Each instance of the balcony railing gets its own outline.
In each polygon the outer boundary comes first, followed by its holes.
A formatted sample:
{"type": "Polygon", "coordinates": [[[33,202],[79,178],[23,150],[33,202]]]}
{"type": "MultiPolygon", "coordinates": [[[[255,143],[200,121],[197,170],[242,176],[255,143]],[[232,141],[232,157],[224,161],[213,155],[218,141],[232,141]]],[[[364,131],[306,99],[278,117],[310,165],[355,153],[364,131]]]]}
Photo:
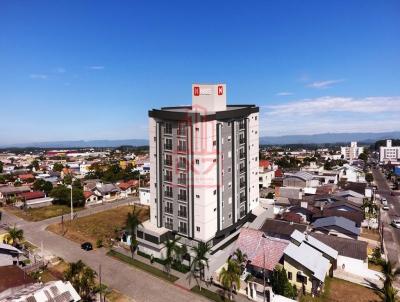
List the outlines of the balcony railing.
{"type": "Polygon", "coordinates": [[[239,156],[240,159],[244,159],[245,157],[245,153],[243,152],[244,153],[240,153],[239,156]]]}
{"type": "Polygon", "coordinates": [[[178,200],[183,201],[187,201],[187,195],[184,195],[178,194],[178,200]]]}
{"type": "Polygon", "coordinates": [[[178,184],[182,185],[186,185],[186,178],[178,178],[178,184]]]}
{"type": "Polygon", "coordinates": [[[246,182],[240,182],[240,188],[244,188],[246,186],[246,182]]]}
{"type": "Polygon", "coordinates": [[[240,173],[242,173],[246,172],[246,168],[244,167],[240,167],[240,170],[239,168],[240,173]]]}
{"type": "Polygon", "coordinates": [[[240,201],[241,203],[246,201],[246,199],[247,201],[246,196],[240,196],[240,201]]]}
{"type": "Polygon", "coordinates": [[[167,207],[164,208],[165,212],[165,213],[172,214],[173,214],[173,208],[167,207]]]}
{"type": "Polygon", "coordinates": [[[173,193],[170,191],[165,191],[164,194],[165,197],[173,198],[173,193]]]}
{"type": "Polygon", "coordinates": [[[164,165],[168,166],[172,166],[172,160],[164,160],[164,165]]]}
{"type": "Polygon", "coordinates": [[[185,211],[178,211],[178,216],[183,218],[187,218],[187,212],[185,211]]]}
{"type": "Polygon", "coordinates": [[[185,162],[179,162],[178,164],[178,168],[181,169],[186,169],[186,167],[187,167],[185,162]]]}
{"type": "Polygon", "coordinates": [[[171,182],[172,182],[172,175],[164,175],[164,181],[171,182]]]}
{"type": "Polygon", "coordinates": [[[179,227],[178,230],[179,233],[187,234],[187,228],[185,227],[179,227]]]}
{"type": "Polygon", "coordinates": [[[187,147],[184,145],[178,145],[177,151],[180,152],[186,152],[187,151],[187,147]]]}
{"type": "Polygon", "coordinates": [[[171,229],[172,231],[173,227],[173,224],[171,223],[166,222],[165,224],[165,228],[171,229]]]}
{"type": "Polygon", "coordinates": [[[171,135],[172,133],[172,128],[165,127],[164,130],[164,134],[171,135]]]}
{"type": "Polygon", "coordinates": [[[164,149],[167,150],[171,151],[172,149],[172,144],[164,144],[164,149]]]}
{"type": "Polygon", "coordinates": [[[187,134],[187,133],[186,129],[179,129],[178,127],[177,134],[179,136],[186,136],[187,134]]]}
{"type": "Polygon", "coordinates": [[[245,210],[241,210],[243,211],[240,211],[240,218],[242,218],[246,215],[246,211],[245,210]]]}
{"type": "Polygon", "coordinates": [[[245,129],[245,123],[241,122],[240,124],[239,122],[239,130],[241,130],[245,129]]]}
{"type": "Polygon", "coordinates": [[[240,144],[245,144],[246,140],[244,138],[240,138],[239,141],[240,144]]]}

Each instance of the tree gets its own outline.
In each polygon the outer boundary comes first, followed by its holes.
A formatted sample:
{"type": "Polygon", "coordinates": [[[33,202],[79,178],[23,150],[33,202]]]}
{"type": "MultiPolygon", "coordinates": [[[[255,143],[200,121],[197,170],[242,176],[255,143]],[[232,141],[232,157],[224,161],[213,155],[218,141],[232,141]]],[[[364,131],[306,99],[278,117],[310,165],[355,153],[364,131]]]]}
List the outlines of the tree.
{"type": "Polygon", "coordinates": [[[89,267],[84,264],[81,260],[74,263],[70,263],[68,268],[64,273],[64,278],[66,281],[70,281],[72,285],[82,298],[82,301],[93,301],[94,296],[99,289],[96,283],[96,276],[97,276],[96,272],[89,267]]]}
{"type": "Polygon", "coordinates": [[[382,263],[382,272],[384,276],[382,282],[383,280],[383,286],[381,290],[381,295],[383,299],[383,301],[388,302],[394,302],[396,301],[396,297],[397,291],[393,286],[393,281],[394,281],[396,277],[400,275],[400,268],[394,269],[390,261],[389,261],[382,263]]]}
{"type": "MultiPolygon", "coordinates": [[[[49,195],[54,198],[56,203],[63,204],[69,206],[71,201],[71,189],[66,187],[65,185],[57,185],[59,186],[53,188],[49,195]]],[[[82,190],[78,188],[74,188],[72,189],[73,199],[73,205],[77,207],[80,207],[84,205],[84,199],[83,190],[82,190]]]]}
{"type": "Polygon", "coordinates": [[[57,162],[57,164],[56,162],[53,166],[53,171],[57,172],[61,172],[62,171],[64,167],[63,164],[57,162]]]}
{"type": "Polygon", "coordinates": [[[276,267],[273,272],[271,277],[271,281],[272,289],[274,293],[280,295],[290,298],[294,299],[297,295],[297,290],[295,286],[292,286],[288,279],[286,271],[283,267],[281,268],[276,267]]]}
{"type": "Polygon", "coordinates": [[[8,232],[8,234],[3,238],[6,240],[7,244],[11,244],[11,242],[13,246],[15,246],[24,239],[23,230],[21,229],[17,229],[14,225],[14,227],[9,229],[8,232]]]}
{"type": "Polygon", "coordinates": [[[132,259],[134,257],[134,253],[137,247],[136,231],[137,231],[138,226],[141,226],[142,224],[140,220],[139,215],[141,211],[134,208],[132,212],[133,213],[128,213],[126,221],[126,227],[128,234],[131,236],[130,241],[130,247],[132,259]]]}
{"type": "Polygon", "coordinates": [[[182,237],[176,237],[173,239],[167,239],[165,243],[166,249],[165,267],[168,274],[170,274],[170,270],[172,265],[178,258],[180,254],[180,248],[178,244],[177,243],[180,239],[182,237]]]}
{"type": "Polygon", "coordinates": [[[201,281],[203,277],[205,268],[209,268],[209,262],[207,256],[211,249],[211,246],[207,243],[201,242],[196,246],[192,247],[192,251],[194,252],[195,256],[193,260],[192,261],[190,269],[189,282],[192,277],[194,277],[199,286],[201,292],[201,281]]]}
{"type": "Polygon", "coordinates": [[[274,193],[273,192],[269,192],[266,197],[268,199],[274,199],[274,193]]]}
{"type": "Polygon", "coordinates": [[[233,300],[233,288],[235,284],[238,289],[240,286],[240,280],[241,270],[240,265],[236,260],[232,259],[228,259],[226,266],[222,268],[219,275],[219,279],[224,288],[228,290],[229,292],[229,299],[233,300]]]}
{"type": "Polygon", "coordinates": [[[365,180],[369,183],[373,182],[374,178],[372,174],[373,173],[367,173],[365,176],[365,180]]]}
{"type": "Polygon", "coordinates": [[[36,160],[34,160],[31,162],[31,166],[37,171],[39,170],[39,164],[38,160],[34,159],[36,160]]]}
{"type": "Polygon", "coordinates": [[[364,152],[360,154],[358,158],[359,159],[365,161],[363,162],[367,162],[368,158],[368,155],[364,152]]]}
{"type": "Polygon", "coordinates": [[[243,253],[239,248],[234,252],[233,256],[234,255],[236,260],[240,266],[241,270],[241,274],[243,272],[246,266],[246,265],[248,258],[247,254],[243,253]]]}
{"type": "Polygon", "coordinates": [[[53,187],[52,183],[44,180],[42,179],[37,179],[33,184],[33,189],[37,191],[42,191],[46,193],[46,194],[50,194],[51,190],[52,192],[53,187]]]}

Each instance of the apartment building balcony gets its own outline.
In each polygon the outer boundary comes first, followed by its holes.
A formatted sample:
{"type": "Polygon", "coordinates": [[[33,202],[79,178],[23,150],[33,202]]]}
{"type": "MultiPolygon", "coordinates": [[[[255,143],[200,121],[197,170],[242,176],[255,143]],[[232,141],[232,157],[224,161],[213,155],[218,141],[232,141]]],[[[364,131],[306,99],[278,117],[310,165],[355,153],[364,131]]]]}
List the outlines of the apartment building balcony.
{"type": "Polygon", "coordinates": [[[186,136],[187,134],[187,130],[185,129],[179,129],[178,127],[177,134],[179,136],[186,136]]]}
{"type": "Polygon", "coordinates": [[[245,123],[244,122],[240,122],[239,125],[239,130],[244,130],[245,128],[245,123]]]}
{"type": "Polygon", "coordinates": [[[164,144],[164,150],[168,151],[172,151],[172,144],[164,144]]]}
{"type": "Polygon", "coordinates": [[[173,224],[171,223],[165,222],[165,228],[172,230],[173,228],[173,224]]]}
{"type": "Polygon", "coordinates": [[[240,159],[244,159],[245,157],[245,153],[240,153],[239,156],[240,159]]]}
{"type": "Polygon", "coordinates": [[[246,182],[244,181],[245,182],[240,182],[240,188],[244,188],[246,186],[246,182]]]}
{"type": "Polygon", "coordinates": [[[187,195],[184,195],[178,194],[178,200],[181,201],[187,201],[187,195]]]}
{"type": "Polygon", "coordinates": [[[185,227],[178,227],[178,232],[183,234],[187,234],[187,228],[185,227]]]}
{"type": "Polygon", "coordinates": [[[240,213],[240,218],[242,218],[246,215],[246,211],[245,210],[241,210],[240,213]]]}
{"type": "Polygon", "coordinates": [[[172,161],[170,161],[164,160],[164,165],[167,166],[171,166],[172,168],[172,161]]]}
{"type": "Polygon", "coordinates": [[[178,216],[182,218],[187,218],[187,212],[185,211],[178,211],[178,216]]]}
{"type": "Polygon", "coordinates": [[[178,169],[181,169],[186,170],[187,168],[187,167],[186,163],[178,163],[178,169]]]}
{"type": "Polygon", "coordinates": [[[186,178],[178,178],[178,184],[181,185],[186,185],[186,178]]]}
{"type": "Polygon", "coordinates": [[[172,182],[172,176],[164,175],[164,181],[168,182],[172,182]]]}
{"type": "Polygon", "coordinates": [[[240,169],[239,170],[241,174],[246,172],[246,168],[244,167],[240,167],[240,169]]]}
{"type": "Polygon", "coordinates": [[[164,208],[165,213],[169,214],[173,214],[173,208],[167,207],[164,208]]]}
{"type": "Polygon", "coordinates": [[[247,200],[246,196],[240,196],[240,203],[245,202],[247,200]]]}
{"type": "Polygon", "coordinates": [[[177,150],[178,152],[185,153],[187,152],[187,147],[182,145],[178,145],[177,150]]]}
{"type": "Polygon", "coordinates": [[[164,197],[171,198],[173,198],[173,193],[168,191],[165,191],[164,193],[164,197]]]}
{"type": "Polygon", "coordinates": [[[241,145],[246,143],[246,140],[244,138],[240,138],[239,140],[239,144],[241,144],[241,145]]]}

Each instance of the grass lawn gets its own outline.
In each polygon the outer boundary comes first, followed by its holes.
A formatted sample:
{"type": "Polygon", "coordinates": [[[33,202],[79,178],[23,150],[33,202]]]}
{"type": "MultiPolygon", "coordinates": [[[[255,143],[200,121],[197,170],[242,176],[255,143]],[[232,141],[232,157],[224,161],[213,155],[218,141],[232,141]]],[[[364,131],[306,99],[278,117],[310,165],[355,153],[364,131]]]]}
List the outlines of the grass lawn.
{"type": "Polygon", "coordinates": [[[325,283],[325,290],[323,294],[319,297],[312,298],[311,296],[305,296],[301,297],[300,302],[338,302],[342,301],[361,302],[374,302],[381,301],[380,297],[371,289],[364,287],[360,285],[339,279],[335,278],[326,278],[325,283]]]}
{"type": "Polygon", "coordinates": [[[106,295],[107,302],[108,301],[113,302],[129,302],[134,301],[133,299],[123,294],[116,290],[112,289],[110,293],[106,295]]]}
{"type": "Polygon", "coordinates": [[[124,227],[128,213],[133,211],[134,207],[141,209],[139,216],[142,222],[149,218],[149,208],[142,206],[131,206],[125,205],[84,217],[78,218],[71,222],[70,221],[64,222],[64,233],[61,223],[51,224],[47,229],[55,233],[63,236],[73,241],[80,243],[88,241],[92,243],[94,248],[96,247],[96,241],[99,239],[103,240],[103,244],[106,245],[109,240],[116,237],[116,230],[119,230],[124,227]]]}
{"type": "MultiPolygon", "coordinates": [[[[39,221],[54,217],[59,216],[70,213],[70,207],[63,205],[52,205],[39,208],[32,208],[24,210],[19,209],[14,207],[7,207],[6,210],[11,213],[25,220],[30,221],[39,221]]],[[[74,208],[74,212],[82,210],[84,208],[74,208]]]]}
{"type": "Polygon", "coordinates": [[[207,289],[202,287],[201,292],[198,284],[191,289],[192,293],[193,292],[200,295],[205,297],[213,301],[220,302],[228,302],[233,301],[223,296],[217,293],[211,291],[207,289]]]}
{"type": "Polygon", "coordinates": [[[112,250],[107,253],[108,257],[109,256],[133,266],[137,268],[147,272],[157,277],[161,278],[172,283],[179,279],[177,277],[171,274],[170,275],[167,273],[157,268],[142,262],[120,253],[113,250],[112,250]]]}

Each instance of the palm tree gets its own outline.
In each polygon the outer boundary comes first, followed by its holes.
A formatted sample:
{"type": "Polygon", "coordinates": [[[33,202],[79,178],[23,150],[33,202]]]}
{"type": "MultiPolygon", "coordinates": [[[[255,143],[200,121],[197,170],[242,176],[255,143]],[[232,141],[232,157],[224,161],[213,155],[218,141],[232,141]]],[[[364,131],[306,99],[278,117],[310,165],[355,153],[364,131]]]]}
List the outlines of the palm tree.
{"type": "Polygon", "coordinates": [[[239,248],[234,252],[233,256],[234,255],[236,260],[240,266],[241,268],[241,272],[243,272],[247,262],[248,258],[247,254],[243,253],[239,248]]]}
{"type": "Polygon", "coordinates": [[[23,232],[23,230],[21,229],[17,229],[14,225],[14,227],[9,229],[8,232],[8,233],[5,237],[5,239],[8,245],[9,243],[10,245],[11,241],[13,246],[16,246],[16,244],[24,239],[23,232]]]}
{"type": "Polygon", "coordinates": [[[211,247],[208,243],[200,242],[197,246],[193,247],[192,246],[192,250],[195,254],[195,256],[192,261],[190,269],[189,280],[189,282],[192,277],[194,277],[199,287],[199,288],[201,292],[201,281],[203,277],[204,273],[205,267],[209,268],[209,262],[207,256],[211,249],[211,247]]]}
{"type": "Polygon", "coordinates": [[[176,262],[178,255],[179,257],[180,248],[177,243],[180,239],[182,237],[177,237],[173,239],[167,239],[165,243],[166,249],[165,268],[169,275],[170,273],[171,265],[172,265],[175,260],[176,262]]]}
{"type": "Polygon", "coordinates": [[[382,272],[384,276],[383,281],[383,287],[381,290],[383,301],[388,302],[395,302],[395,298],[397,293],[397,289],[396,291],[393,286],[393,281],[394,281],[396,277],[400,275],[400,268],[393,268],[392,263],[389,261],[382,263],[382,272]]]}
{"type": "Polygon", "coordinates": [[[229,290],[229,299],[233,300],[233,287],[235,284],[238,289],[240,286],[240,281],[241,269],[240,265],[236,260],[232,259],[228,259],[227,263],[227,267],[223,267],[219,275],[219,279],[221,283],[224,287],[225,288],[229,290]]]}
{"type": "Polygon", "coordinates": [[[139,218],[139,213],[140,215],[141,210],[137,210],[134,208],[131,214],[129,212],[126,221],[126,228],[128,233],[131,237],[130,238],[130,249],[132,257],[133,258],[134,257],[134,253],[136,249],[137,245],[136,233],[138,226],[141,226],[142,224],[139,218]]]}
{"type": "Polygon", "coordinates": [[[64,279],[71,282],[71,283],[81,297],[83,301],[93,301],[93,296],[99,289],[96,283],[96,279],[97,273],[87,266],[80,260],[74,263],[70,263],[68,268],[64,273],[64,279]]]}

